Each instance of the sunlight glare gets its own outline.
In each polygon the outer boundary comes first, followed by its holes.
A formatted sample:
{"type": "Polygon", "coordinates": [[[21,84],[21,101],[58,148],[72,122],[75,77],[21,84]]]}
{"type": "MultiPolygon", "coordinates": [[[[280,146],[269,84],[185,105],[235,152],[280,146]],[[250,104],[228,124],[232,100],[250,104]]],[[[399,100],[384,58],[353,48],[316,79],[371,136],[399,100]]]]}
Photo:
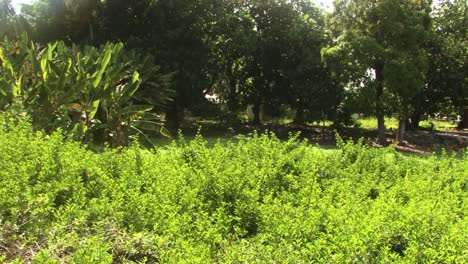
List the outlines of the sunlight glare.
{"type": "Polygon", "coordinates": [[[11,0],[11,3],[16,12],[19,13],[21,8],[21,5],[24,4],[30,4],[36,0],[11,0]]]}

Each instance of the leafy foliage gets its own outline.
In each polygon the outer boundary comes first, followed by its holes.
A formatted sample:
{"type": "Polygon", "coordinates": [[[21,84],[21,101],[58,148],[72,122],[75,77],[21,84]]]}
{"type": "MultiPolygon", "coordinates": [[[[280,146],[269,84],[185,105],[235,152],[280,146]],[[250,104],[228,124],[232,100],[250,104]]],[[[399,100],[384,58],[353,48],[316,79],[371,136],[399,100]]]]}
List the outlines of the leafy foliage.
{"type": "Polygon", "coordinates": [[[36,129],[45,129],[48,133],[60,127],[68,134],[80,140],[94,141],[91,134],[102,128],[105,138],[114,145],[128,145],[129,128],[141,133],[141,129],[161,131],[160,117],[150,112],[154,106],[161,108],[169,100],[170,92],[168,86],[170,75],[159,74],[159,66],[154,66],[151,57],[143,57],[133,52],[124,51],[123,44],[107,44],[101,48],[87,46],[80,50],[77,46],[68,47],[62,42],[51,43],[43,48],[33,43],[29,44],[25,35],[22,41],[12,42],[5,40],[0,48],[0,59],[2,63],[0,70],[0,92],[3,96],[0,100],[0,109],[5,110],[19,107],[31,115],[36,129]],[[154,93],[142,104],[134,104],[137,90],[143,85],[154,93]]]}
{"type": "Polygon", "coordinates": [[[338,140],[339,150],[323,150],[292,138],[286,143],[269,134],[238,138],[236,143],[218,144],[209,149],[201,136],[188,144],[182,138],[168,147],[145,150],[135,145],[128,149],[109,149],[97,154],[74,142],[66,141],[59,132],[48,136],[40,132],[34,132],[29,124],[2,115],[0,121],[0,177],[2,181],[0,188],[0,260],[7,262],[17,261],[93,263],[154,263],[158,262],[219,263],[245,262],[254,263],[285,263],[312,262],[324,263],[351,262],[447,262],[462,263],[468,256],[466,235],[468,231],[467,208],[468,165],[466,153],[456,156],[444,154],[427,157],[410,157],[397,153],[391,148],[382,149],[370,148],[361,142],[355,143],[338,140]]]}
{"type": "MultiPolygon", "coordinates": [[[[385,134],[384,115],[389,106],[385,105],[386,97],[394,97],[392,106],[397,111],[390,111],[399,115],[403,125],[409,112],[410,101],[424,86],[428,67],[426,55],[422,46],[427,40],[430,27],[430,1],[397,0],[369,1],[345,1],[337,0],[335,4],[335,10],[329,19],[329,27],[334,41],[331,46],[323,50],[324,59],[335,71],[337,78],[347,86],[354,87],[370,86],[374,91],[373,96],[374,112],[379,122],[379,144],[386,144],[385,134]]],[[[399,133],[398,139],[401,143],[403,136],[399,133]]],[[[400,130],[404,135],[404,124],[400,130]]],[[[367,88],[363,93],[368,94],[367,88]]]]}

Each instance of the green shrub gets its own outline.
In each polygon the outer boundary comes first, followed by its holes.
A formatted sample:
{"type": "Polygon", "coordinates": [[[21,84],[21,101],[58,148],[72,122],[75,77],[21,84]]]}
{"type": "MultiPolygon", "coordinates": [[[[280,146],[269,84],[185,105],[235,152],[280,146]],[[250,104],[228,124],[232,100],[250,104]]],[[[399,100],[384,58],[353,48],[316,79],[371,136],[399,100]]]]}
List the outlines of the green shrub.
{"type": "Polygon", "coordinates": [[[361,143],[340,142],[337,150],[322,150],[294,137],[283,143],[271,133],[238,138],[235,143],[219,143],[210,148],[201,136],[189,143],[180,140],[166,147],[147,150],[135,145],[129,148],[106,149],[96,154],[80,144],[66,140],[59,132],[49,136],[34,131],[28,121],[8,119],[2,114],[0,120],[0,198],[0,260],[9,263],[121,263],[362,263],[389,262],[418,263],[463,263],[468,257],[468,222],[467,217],[468,165],[466,153],[453,156],[445,154],[426,157],[403,156],[391,148],[375,149],[361,143]]]}

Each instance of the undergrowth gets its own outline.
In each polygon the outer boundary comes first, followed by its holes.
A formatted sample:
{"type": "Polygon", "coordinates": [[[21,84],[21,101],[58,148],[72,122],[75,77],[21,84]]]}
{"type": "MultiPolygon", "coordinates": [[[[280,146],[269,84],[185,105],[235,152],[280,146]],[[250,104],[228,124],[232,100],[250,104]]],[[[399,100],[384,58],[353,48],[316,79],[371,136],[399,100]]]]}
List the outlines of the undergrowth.
{"type": "Polygon", "coordinates": [[[166,147],[148,150],[135,145],[129,148],[109,149],[96,153],[75,142],[65,140],[59,132],[49,135],[33,131],[27,121],[11,121],[2,116],[0,122],[0,262],[11,263],[372,263],[388,262],[409,263],[462,263],[468,259],[468,221],[466,217],[468,196],[468,158],[465,152],[460,158],[446,154],[422,158],[401,155],[392,148],[378,149],[360,143],[338,141],[339,150],[325,151],[292,137],[285,143],[270,133],[239,138],[235,141],[207,147],[205,140],[199,136],[189,144],[182,139],[166,147]]]}

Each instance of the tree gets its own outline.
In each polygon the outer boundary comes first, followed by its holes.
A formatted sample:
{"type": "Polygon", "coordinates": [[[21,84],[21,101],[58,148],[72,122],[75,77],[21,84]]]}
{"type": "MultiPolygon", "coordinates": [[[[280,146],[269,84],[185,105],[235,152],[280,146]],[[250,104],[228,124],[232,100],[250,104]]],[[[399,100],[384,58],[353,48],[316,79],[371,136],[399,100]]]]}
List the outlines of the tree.
{"type": "Polygon", "coordinates": [[[449,98],[455,109],[462,118],[462,123],[461,121],[458,128],[468,128],[468,79],[466,75],[468,68],[466,61],[468,54],[468,32],[467,34],[468,21],[467,4],[465,0],[452,1],[446,0],[440,3],[434,14],[434,30],[436,37],[435,42],[438,47],[431,52],[432,59],[430,80],[428,86],[438,90],[444,91],[445,98],[449,98]]]}
{"type": "Polygon", "coordinates": [[[7,33],[11,31],[12,24],[15,14],[14,10],[11,4],[11,0],[0,0],[0,38],[3,38],[7,33]]]}
{"type": "Polygon", "coordinates": [[[356,85],[368,84],[374,88],[374,109],[378,122],[378,143],[386,145],[384,116],[385,112],[384,97],[388,94],[396,97],[398,103],[397,107],[399,115],[399,132],[397,136],[398,141],[403,141],[405,123],[409,104],[408,99],[412,98],[423,86],[425,78],[426,64],[426,59],[420,47],[426,40],[426,33],[429,21],[430,1],[402,0],[362,1],[352,0],[336,0],[335,9],[329,20],[329,28],[332,36],[335,41],[331,47],[324,50],[324,58],[330,66],[334,67],[342,81],[356,85]]]}
{"type": "Polygon", "coordinates": [[[176,92],[173,100],[166,109],[166,119],[169,127],[177,128],[180,123],[181,116],[186,108],[190,109],[197,101],[203,99],[204,91],[211,86],[209,71],[209,63],[211,55],[211,44],[214,38],[209,34],[213,24],[212,20],[215,1],[211,0],[182,0],[152,1],[146,0],[144,1],[108,1],[104,2],[101,10],[104,34],[108,39],[124,41],[131,47],[153,55],[155,59],[165,72],[174,72],[172,87],[176,92]]]}
{"type": "Polygon", "coordinates": [[[341,100],[342,88],[333,81],[329,70],[324,65],[321,59],[321,49],[326,45],[327,41],[325,31],[325,18],[322,10],[321,10],[308,1],[296,1],[294,6],[296,14],[295,18],[292,24],[286,32],[287,42],[287,48],[283,56],[282,67],[283,77],[284,93],[281,97],[287,98],[287,102],[296,112],[294,122],[298,124],[304,124],[306,120],[313,121],[320,120],[324,118],[334,119],[339,104],[341,100]]]}
{"type": "Polygon", "coordinates": [[[15,12],[11,4],[11,0],[1,0],[0,3],[0,20],[2,20],[9,19],[15,15],[15,12]]]}
{"type": "Polygon", "coordinates": [[[210,74],[214,80],[210,92],[216,94],[222,103],[226,103],[227,109],[226,118],[231,119],[230,121],[235,121],[237,115],[240,110],[246,106],[243,101],[245,99],[244,92],[250,89],[249,84],[249,72],[246,70],[249,59],[254,53],[256,37],[255,22],[250,15],[248,1],[242,2],[230,0],[220,1],[214,12],[216,16],[214,20],[216,23],[211,33],[215,40],[212,46],[211,69],[210,74]]]}
{"type": "Polygon", "coordinates": [[[95,44],[95,35],[98,27],[96,18],[101,2],[97,0],[40,0],[34,2],[30,5],[23,5],[22,11],[28,22],[34,27],[34,34],[30,37],[34,40],[41,43],[45,43],[60,40],[70,43],[95,44]]]}

